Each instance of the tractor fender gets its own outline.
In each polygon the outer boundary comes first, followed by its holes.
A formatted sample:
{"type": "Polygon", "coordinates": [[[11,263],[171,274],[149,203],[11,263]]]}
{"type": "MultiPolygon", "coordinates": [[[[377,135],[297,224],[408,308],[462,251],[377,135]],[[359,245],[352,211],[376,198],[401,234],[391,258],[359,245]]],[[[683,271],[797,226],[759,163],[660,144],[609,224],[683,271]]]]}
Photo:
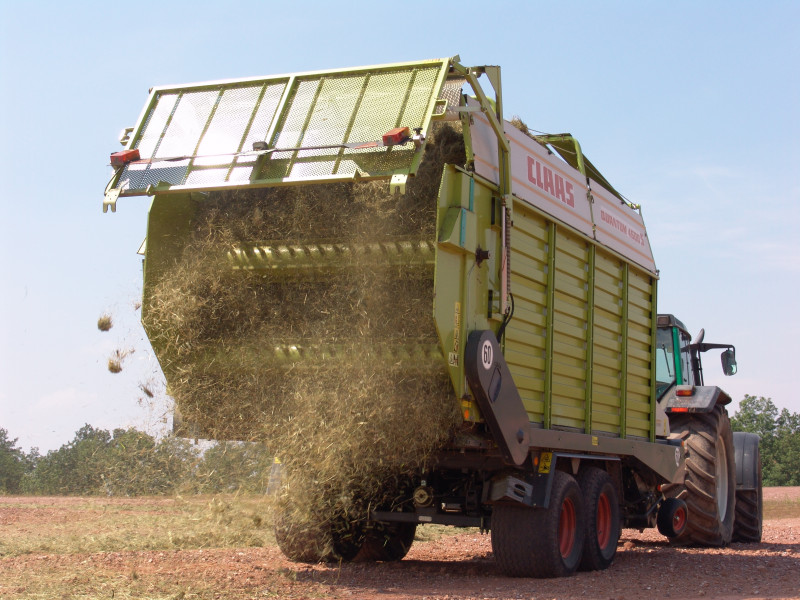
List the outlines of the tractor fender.
{"type": "Polygon", "coordinates": [[[661,401],[666,414],[683,413],[710,413],[717,404],[725,406],[731,402],[730,396],[720,388],[715,386],[673,386],[661,401]],[[678,390],[691,390],[691,395],[677,395],[678,390]]]}

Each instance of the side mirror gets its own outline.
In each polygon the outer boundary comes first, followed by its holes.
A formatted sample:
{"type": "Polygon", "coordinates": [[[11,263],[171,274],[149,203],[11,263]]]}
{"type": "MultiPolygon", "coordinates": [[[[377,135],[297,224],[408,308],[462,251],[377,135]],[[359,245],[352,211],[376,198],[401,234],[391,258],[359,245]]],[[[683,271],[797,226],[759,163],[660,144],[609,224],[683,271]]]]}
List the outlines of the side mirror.
{"type": "Polygon", "coordinates": [[[737,370],[737,365],[735,357],[735,349],[726,349],[721,355],[721,359],[722,367],[724,375],[729,376],[736,374],[737,370]]]}

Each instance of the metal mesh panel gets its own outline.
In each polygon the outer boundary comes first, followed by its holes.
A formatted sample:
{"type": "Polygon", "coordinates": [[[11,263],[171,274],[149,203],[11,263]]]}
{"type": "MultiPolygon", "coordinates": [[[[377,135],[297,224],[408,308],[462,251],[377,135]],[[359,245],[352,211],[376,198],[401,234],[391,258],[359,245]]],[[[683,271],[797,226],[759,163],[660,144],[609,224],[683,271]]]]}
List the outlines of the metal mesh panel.
{"type": "MultiPolygon", "coordinates": [[[[447,106],[451,109],[459,107],[461,99],[462,91],[463,86],[466,84],[466,79],[462,78],[452,78],[447,80],[443,86],[439,96],[440,99],[447,100],[447,106]]],[[[436,114],[442,114],[445,110],[437,108],[436,114]]]]}
{"type": "MultiPolygon", "coordinates": [[[[364,92],[362,104],[355,118],[351,136],[354,141],[364,141],[377,139],[385,132],[395,127],[399,126],[406,97],[405,92],[410,86],[412,73],[398,73],[379,74],[371,78],[364,92]]],[[[404,126],[417,127],[420,123],[409,123],[404,126]]],[[[360,149],[352,152],[366,152],[360,149]]]]}
{"type": "Polygon", "coordinates": [[[210,114],[218,95],[218,91],[188,93],[181,95],[164,135],[153,156],[155,158],[166,158],[182,156],[192,156],[200,140],[202,134],[209,119],[210,114]]]}
{"type": "MultiPolygon", "coordinates": [[[[314,146],[338,144],[350,141],[363,141],[349,138],[349,122],[359,101],[359,92],[366,78],[365,76],[329,79],[322,80],[322,85],[305,129],[302,142],[302,146],[314,146]]],[[[308,150],[297,153],[298,158],[305,158],[313,156],[322,156],[331,152],[324,150],[308,150]]]]}
{"type": "Polygon", "coordinates": [[[404,102],[402,117],[398,121],[398,125],[415,124],[414,126],[422,126],[428,103],[430,100],[430,91],[436,80],[438,74],[436,70],[429,70],[425,71],[416,71],[413,83],[409,90],[408,98],[404,102]]]}
{"type": "MultiPolygon", "coordinates": [[[[424,119],[432,98],[432,90],[438,75],[438,68],[431,68],[326,78],[318,85],[300,84],[280,133],[273,138],[273,146],[283,148],[293,141],[296,147],[367,142],[380,140],[383,134],[396,127],[425,127],[424,119]]],[[[323,177],[329,175],[351,175],[357,172],[372,176],[385,176],[408,168],[413,159],[414,147],[410,145],[390,148],[308,150],[275,153],[265,160],[259,177],[267,180],[288,177],[323,177]]]]}
{"type": "MultiPolygon", "coordinates": [[[[252,148],[253,141],[265,141],[270,126],[272,123],[276,113],[278,105],[286,87],[286,83],[282,82],[277,84],[267,85],[243,145],[241,149],[246,150],[252,148]]],[[[240,157],[237,162],[253,162],[256,158],[246,157],[240,157]]]]}
{"type": "Polygon", "coordinates": [[[229,171],[227,167],[223,168],[203,169],[197,169],[191,170],[186,178],[185,183],[187,185],[198,186],[209,186],[217,184],[222,181],[225,181],[229,171]]]}
{"type": "Polygon", "coordinates": [[[156,162],[148,165],[146,170],[142,172],[142,178],[139,186],[144,189],[151,185],[156,186],[162,182],[166,183],[181,182],[185,179],[188,171],[189,161],[185,160],[182,161],[156,162]]]}
{"type": "Polygon", "coordinates": [[[227,182],[233,182],[244,183],[248,182],[251,176],[253,168],[252,166],[244,166],[232,169],[228,176],[227,182]]]}
{"type": "Polygon", "coordinates": [[[380,143],[365,149],[345,148],[346,144],[380,142],[384,133],[396,127],[424,128],[438,93],[437,85],[445,63],[432,61],[427,63],[389,66],[381,68],[280,77],[258,81],[241,81],[156,91],[132,145],[140,150],[141,162],[128,164],[122,169],[115,184],[129,195],[144,192],[149,185],[187,186],[195,188],[207,188],[230,184],[266,184],[288,178],[335,178],[353,176],[384,177],[411,169],[416,149],[410,142],[403,146],[383,147],[380,143]],[[252,146],[255,141],[267,141],[270,148],[287,149],[282,152],[252,154],[252,146]]]}
{"type": "Polygon", "coordinates": [[[305,121],[309,116],[309,112],[313,107],[313,102],[320,82],[317,80],[300,82],[296,89],[290,102],[289,111],[280,128],[273,138],[271,146],[281,148],[297,147],[302,139],[305,121]]]}
{"type": "Polygon", "coordinates": [[[244,88],[231,89],[223,91],[207,129],[196,152],[200,157],[194,160],[194,165],[215,165],[221,162],[230,163],[230,157],[220,157],[216,155],[227,153],[232,155],[240,150],[241,141],[253,113],[253,109],[264,86],[252,86],[244,88]]]}
{"type": "Polygon", "coordinates": [[[150,113],[144,126],[144,131],[139,141],[134,147],[138,148],[142,157],[151,157],[164,132],[167,121],[172,113],[179,94],[167,94],[159,97],[154,110],[150,113]]]}

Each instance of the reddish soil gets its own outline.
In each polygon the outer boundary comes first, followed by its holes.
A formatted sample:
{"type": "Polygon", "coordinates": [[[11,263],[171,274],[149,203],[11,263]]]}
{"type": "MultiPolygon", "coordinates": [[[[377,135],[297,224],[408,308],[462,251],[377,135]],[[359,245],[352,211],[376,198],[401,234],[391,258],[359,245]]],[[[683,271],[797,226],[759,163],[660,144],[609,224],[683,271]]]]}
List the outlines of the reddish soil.
{"type": "MultiPolygon", "coordinates": [[[[550,580],[504,578],[497,570],[492,556],[490,536],[472,533],[444,537],[432,542],[416,542],[403,562],[386,564],[303,565],[287,561],[276,547],[158,552],[107,552],[91,554],[34,554],[0,559],[0,596],[12,598],[43,597],[26,593],[26,589],[3,587],[4,571],[10,580],[18,580],[20,572],[39,572],[62,582],[72,593],[53,590],[53,598],[89,597],[120,598],[136,597],[187,598],[329,598],[397,600],[412,598],[434,600],[581,598],[707,598],[726,599],[761,598],[800,598],[800,517],[766,519],[762,544],[735,544],[719,549],[674,548],[655,531],[624,530],[614,564],[606,571],[579,573],[569,578],[550,580]],[[77,585],[82,593],[72,595],[77,585]],[[123,594],[126,582],[131,588],[123,594]]],[[[800,488],[765,489],[765,498],[796,502],[800,497],[800,488]]]]}

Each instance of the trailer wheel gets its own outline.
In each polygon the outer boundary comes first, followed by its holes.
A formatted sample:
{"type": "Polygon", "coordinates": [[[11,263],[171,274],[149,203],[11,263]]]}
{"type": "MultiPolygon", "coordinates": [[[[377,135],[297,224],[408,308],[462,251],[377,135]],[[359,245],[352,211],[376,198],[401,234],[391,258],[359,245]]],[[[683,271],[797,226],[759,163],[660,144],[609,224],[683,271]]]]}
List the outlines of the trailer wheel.
{"type": "Polygon", "coordinates": [[[323,561],[328,553],[329,544],[322,528],[318,525],[293,523],[285,510],[275,519],[274,534],[278,545],[283,554],[290,560],[295,562],[314,563],[323,561]]]}
{"type": "Polygon", "coordinates": [[[762,473],[758,435],[750,433],[734,432],[733,437],[735,449],[737,481],[735,517],[734,523],[733,540],[743,542],[760,542],[762,538],[763,506],[762,483],[762,473]]]}
{"type": "Polygon", "coordinates": [[[729,418],[724,408],[718,404],[710,413],[688,413],[671,415],[670,426],[673,432],[687,432],[684,442],[686,454],[686,470],[684,484],[672,486],[665,490],[665,496],[684,500],[688,508],[688,520],[685,531],[671,540],[679,544],[694,544],[712,546],[724,546],[732,540],[735,509],[735,469],[733,441],[729,418]]]}
{"type": "Polygon", "coordinates": [[[332,551],[331,555],[324,558],[327,560],[331,560],[347,562],[353,561],[359,553],[365,540],[364,521],[351,521],[347,520],[343,517],[339,517],[331,523],[331,541],[332,551]]]}
{"type": "Polygon", "coordinates": [[[337,519],[332,522],[328,520],[317,523],[311,522],[297,522],[292,519],[290,512],[286,509],[281,509],[274,528],[275,537],[279,547],[285,556],[294,562],[315,563],[325,561],[352,561],[360,552],[364,539],[363,524],[337,519]]]}
{"type": "Polygon", "coordinates": [[[579,566],[579,570],[602,570],[610,566],[614,559],[621,530],[619,504],[617,492],[609,474],[605,470],[594,467],[589,467],[580,471],[578,475],[578,484],[583,494],[586,527],[582,558],[579,566]]]}
{"type": "Polygon", "coordinates": [[[500,570],[507,576],[541,578],[567,576],[573,573],[579,565],[583,550],[585,522],[581,491],[575,479],[562,471],[556,471],[553,476],[549,507],[545,509],[535,509],[516,504],[499,504],[494,507],[491,520],[492,548],[500,570]]]}
{"type": "Polygon", "coordinates": [[[365,535],[363,545],[355,560],[361,562],[381,561],[390,562],[402,560],[408,552],[413,542],[416,531],[416,524],[404,522],[378,522],[371,525],[365,535]]]}

